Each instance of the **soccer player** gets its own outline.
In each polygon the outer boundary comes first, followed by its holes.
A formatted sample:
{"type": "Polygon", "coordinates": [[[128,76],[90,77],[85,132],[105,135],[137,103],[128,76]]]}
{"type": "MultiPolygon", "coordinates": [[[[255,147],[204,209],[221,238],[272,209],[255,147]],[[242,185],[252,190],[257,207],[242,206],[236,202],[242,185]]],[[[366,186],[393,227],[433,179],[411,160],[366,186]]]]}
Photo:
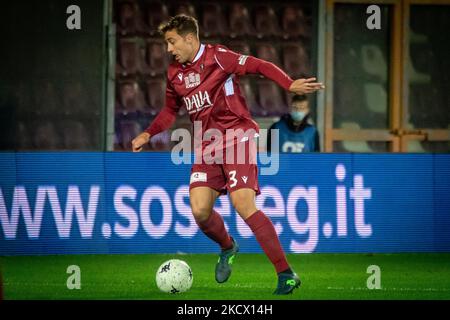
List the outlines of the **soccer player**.
{"type": "MultiPolygon", "coordinates": [[[[195,18],[184,15],[178,15],[171,18],[167,23],[160,25],[159,30],[168,44],[168,52],[173,55],[175,60],[168,68],[165,106],[147,129],[132,141],[132,151],[137,152],[142,151],[142,146],[149,142],[150,137],[170,128],[174,123],[177,113],[181,107],[186,108],[192,122],[201,121],[202,131],[214,129],[226,135],[226,131],[232,129],[253,130],[258,133],[259,128],[256,122],[252,119],[245,101],[239,90],[238,76],[249,74],[260,74],[274,81],[286,90],[299,94],[311,93],[323,88],[323,84],[315,82],[315,78],[293,80],[286,74],[272,63],[257,58],[236,53],[221,45],[209,45],[200,42],[198,24],[195,18]]],[[[223,219],[220,214],[213,210],[214,204],[218,196],[229,193],[233,206],[252,231],[263,250],[273,265],[278,275],[278,285],[273,294],[288,294],[301,285],[300,279],[290,267],[272,222],[264,213],[256,208],[255,196],[260,193],[258,182],[256,163],[247,160],[244,164],[227,161],[211,163],[196,163],[192,166],[190,184],[190,202],[195,221],[204,234],[217,243],[222,248],[215,270],[216,281],[220,283],[227,281],[231,273],[231,265],[239,248],[237,243],[226,230],[223,219]]],[[[199,148],[205,150],[208,146],[208,141],[203,141],[199,148]]],[[[232,142],[232,146],[250,139],[232,142]]]]}

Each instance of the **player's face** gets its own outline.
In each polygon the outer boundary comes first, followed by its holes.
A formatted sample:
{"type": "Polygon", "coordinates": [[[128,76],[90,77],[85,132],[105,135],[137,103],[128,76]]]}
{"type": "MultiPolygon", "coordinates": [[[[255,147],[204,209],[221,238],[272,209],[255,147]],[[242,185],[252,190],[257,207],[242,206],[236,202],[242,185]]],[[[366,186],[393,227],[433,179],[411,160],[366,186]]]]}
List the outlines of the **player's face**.
{"type": "Polygon", "coordinates": [[[168,46],[167,51],[173,55],[176,61],[183,64],[191,60],[193,55],[194,46],[193,39],[193,34],[188,34],[185,36],[180,35],[174,30],[170,30],[165,33],[165,39],[168,46]]]}

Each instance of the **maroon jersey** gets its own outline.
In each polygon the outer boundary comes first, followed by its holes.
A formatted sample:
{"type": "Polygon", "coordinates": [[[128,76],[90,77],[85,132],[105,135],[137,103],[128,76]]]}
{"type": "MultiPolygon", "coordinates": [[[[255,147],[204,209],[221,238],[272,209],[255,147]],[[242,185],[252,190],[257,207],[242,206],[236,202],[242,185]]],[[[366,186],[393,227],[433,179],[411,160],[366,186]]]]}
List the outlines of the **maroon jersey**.
{"type": "Polygon", "coordinates": [[[154,135],[171,127],[180,108],[185,108],[192,122],[201,120],[202,126],[202,133],[209,129],[217,129],[225,136],[227,129],[253,129],[258,133],[259,125],[252,119],[244,98],[240,90],[238,77],[250,73],[261,74],[275,81],[287,91],[293,80],[280,69],[271,63],[257,58],[236,53],[221,45],[201,45],[192,63],[181,64],[176,61],[169,66],[167,74],[166,105],[160,113],[146,130],[149,134],[154,135]]]}

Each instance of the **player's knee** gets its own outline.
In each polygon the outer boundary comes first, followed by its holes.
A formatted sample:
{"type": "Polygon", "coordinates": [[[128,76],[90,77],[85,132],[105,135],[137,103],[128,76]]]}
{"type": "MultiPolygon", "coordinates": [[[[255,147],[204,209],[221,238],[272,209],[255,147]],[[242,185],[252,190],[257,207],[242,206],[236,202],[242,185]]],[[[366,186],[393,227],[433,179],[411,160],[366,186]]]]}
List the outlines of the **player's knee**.
{"type": "Polygon", "coordinates": [[[233,206],[236,210],[241,216],[248,216],[253,213],[257,210],[254,201],[253,201],[247,197],[243,196],[237,196],[233,198],[232,202],[233,206]]]}
{"type": "Polygon", "coordinates": [[[212,211],[212,208],[209,206],[202,204],[196,204],[192,203],[191,206],[194,217],[197,222],[202,222],[206,220],[208,218],[212,211]]]}

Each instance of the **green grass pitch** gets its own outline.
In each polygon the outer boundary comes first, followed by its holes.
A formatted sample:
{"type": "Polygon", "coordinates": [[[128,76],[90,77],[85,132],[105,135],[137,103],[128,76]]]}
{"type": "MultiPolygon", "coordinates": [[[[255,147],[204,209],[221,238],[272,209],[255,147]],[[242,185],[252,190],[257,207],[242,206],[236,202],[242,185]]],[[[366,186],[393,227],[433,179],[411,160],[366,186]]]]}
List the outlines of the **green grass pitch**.
{"type": "Polygon", "coordinates": [[[227,283],[217,284],[214,279],[214,266],[217,260],[217,254],[190,254],[186,255],[164,254],[118,255],[67,255],[0,257],[5,299],[145,299],[234,300],[316,299],[450,299],[450,254],[416,254],[289,254],[288,259],[302,279],[302,286],[291,295],[280,297],[271,295],[277,280],[272,266],[264,254],[238,254],[233,265],[233,274],[227,283]],[[191,267],[194,275],[193,286],[189,292],[174,295],[160,292],[156,286],[155,279],[156,270],[161,263],[172,258],[184,259],[191,267]],[[81,289],[68,290],[66,283],[69,276],[66,272],[68,265],[79,265],[81,272],[81,289]],[[371,265],[378,265],[381,271],[381,289],[368,290],[366,282],[369,276],[366,269],[371,265]]]}

